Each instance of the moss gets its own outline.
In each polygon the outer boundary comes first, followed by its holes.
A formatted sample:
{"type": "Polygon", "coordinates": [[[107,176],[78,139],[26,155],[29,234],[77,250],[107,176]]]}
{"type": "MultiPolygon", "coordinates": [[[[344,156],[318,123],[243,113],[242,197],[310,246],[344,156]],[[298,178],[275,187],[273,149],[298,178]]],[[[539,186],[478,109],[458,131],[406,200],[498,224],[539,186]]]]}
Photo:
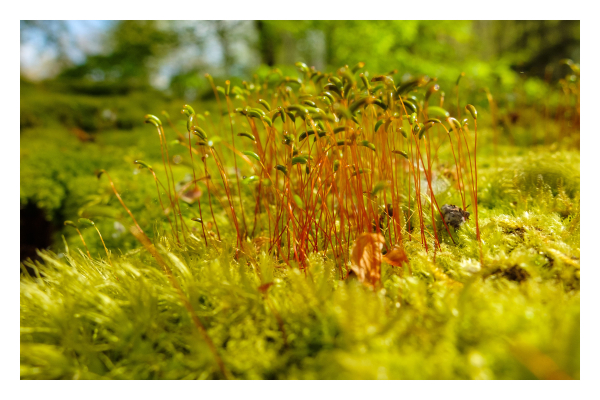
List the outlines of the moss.
{"type": "MultiPolygon", "coordinates": [[[[280,211],[275,198],[248,184],[236,189],[235,176],[256,173],[257,165],[238,159],[237,171],[219,113],[197,115],[205,125],[224,166],[223,173],[233,189],[230,195],[242,227],[240,236],[232,220],[228,194],[221,185],[222,176],[210,159],[211,204],[206,184],[200,186],[203,221],[212,230],[205,242],[200,224],[189,222],[200,213],[196,204],[181,203],[182,216],[190,228],[185,242],[176,239],[162,208],[150,171],[135,169],[132,161],[142,159],[151,164],[162,182],[166,184],[158,137],[152,127],[122,126],[99,129],[94,141],[81,141],[56,126],[23,129],[21,157],[21,204],[34,202],[54,220],[94,218],[112,253],[109,263],[95,229],[82,230],[93,257],[86,256],[74,229],[61,231],[68,239],[39,254],[41,260],[27,261],[21,281],[21,379],[224,379],[214,354],[158,261],[127,232],[130,224],[105,177],[98,181],[93,173],[101,168],[109,171],[118,191],[171,270],[231,376],[240,379],[524,379],[562,377],[579,378],[580,252],[579,151],[549,146],[531,149],[491,144],[493,126],[480,126],[482,144],[478,150],[479,195],[479,229],[476,225],[469,183],[466,199],[458,192],[451,147],[443,141],[431,175],[438,204],[455,204],[471,213],[470,219],[449,233],[431,210],[434,206],[424,179],[418,194],[410,173],[395,175],[402,186],[398,240],[410,261],[399,267],[383,264],[380,284],[372,290],[355,279],[347,279],[349,252],[359,218],[331,223],[343,251],[335,255],[315,223],[305,226],[309,252],[303,265],[276,248],[270,253],[265,238],[271,230],[269,215],[280,211]],[[530,359],[538,360],[548,373],[531,366],[530,359]],[[423,215],[415,213],[417,198],[422,201],[423,215]],[[221,241],[214,237],[214,220],[220,229],[221,241]],[[434,231],[437,227],[440,245],[436,248],[434,231]],[[214,219],[207,210],[214,205],[214,219]]],[[[180,188],[194,179],[186,147],[172,142],[178,134],[169,129],[167,134],[175,184],[180,188]]],[[[386,188],[376,197],[362,186],[358,197],[343,193],[345,203],[361,196],[383,209],[386,188]]],[[[237,114],[236,129],[249,130],[252,126],[237,114]]],[[[305,197],[295,216],[303,216],[311,196],[305,197]]],[[[373,184],[369,171],[354,181],[373,184]]],[[[393,227],[383,220],[383,234],[389,239],[393,227]]],[[[194,172],[206,181],[205,171],[197,164],[194,172]]],[[[234,138],[237,146],[248,145],[247,138],[234,138]]],[[[366,157],[384,157],[365,147],[366,157]]],[[[332,208],[340,208],[340,199],[332,199],[332,208]]],[[[287,237],[279,246],[290,247],[287,237]]],[[[304,186],[306,174],[299,169],[304,186]]],[[[204,108],[216,110],[215,103],[204,108]]],[[[294,193],[303,193],[295,184],[294,193]]],[[[359,118],[370,118],[366,111],[359,118]]]]}

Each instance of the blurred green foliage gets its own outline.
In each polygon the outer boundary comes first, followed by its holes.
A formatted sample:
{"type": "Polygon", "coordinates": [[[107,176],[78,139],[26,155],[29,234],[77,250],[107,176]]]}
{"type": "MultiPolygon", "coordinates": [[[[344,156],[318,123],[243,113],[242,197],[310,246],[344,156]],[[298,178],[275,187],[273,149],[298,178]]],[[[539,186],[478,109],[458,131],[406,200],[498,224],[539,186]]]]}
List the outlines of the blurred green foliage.
{"type": "Polygon", "coordinates": [[[94,133],[101,130],[114,129],[127,130],[143,125],[143,120],[139,117],[156,104],[166,102],[163,93],[151,90],[134,92],[125,96],[98,96],[87,94],[75,94],[56,90],[52,85],[33,85],[25,81],[21,85],[21,102],[20,125],[22,129],[45,127],[53,127],[78,128],[88,133],[94,133]]]}
{"type": "MultiPolygon", "coordinates": [[[[403,81],[410,75],[424,74],[438,78],[441,85],[448,88],[452,86],[461,72],[465,72],[464,89],[475,93],[484,87],[503,95],[521,88],[523,75],[536,78],[527,82],[538,82],[537,88],[529,83],[527,94],[540,96],[543,89],[539,86],[543,79],[551,78],[554,82],[563,75],[558,71],[548,71],[547,67],[555,65],[563,58],[573,58],[577,63],[579,56],[579,21],[254,21],[254,27],[257,32],[257,39],[252,45],[254,51],[258,51],[263,66],[283,68],[291,66],[297,61],[302,61],[319,69],[330,70],[345,64],[352,66],[359,62],[366,62],[366,68],[375,75],[389,72],[391,68],[398,71],[392,76],[396,82],[403,81]]],[[[213,75],[232,75],[228,70],[213,75]]],[[[246,66],[247,73],[255,70],[250,66],[246,66]]],[[[232,33],[230,41],[236,39],[232,33]]]]}
{"type": "MultiPolygon", "coordinates": [[[[23,40],[27,40],[29,31],[41,31],[47,46],[54,45],[63,62],[62,72],[55,79],[56,83],[67,90],[91,94],[122,94],[149,86],[152,76],[169,71],[170,91],[176,96],[194,99],[199,93],[192,93],[193,88],[202,92],[210,89],[201,78],[204,72],[209,72],[218,79],[234,76],[247,79],[260,65],[283,68],[302,61],[321,70],[330,70],[345,64],[352,65],[366,61],[368,70],[377,75],[395,69],[394,79],[398,82],[411,74],[425,74],[437,78],[445,87],[454,82],[461,72],[465,72],[466,89],[476,91],[488,86],[494,93],[514,91],[522,86],[521,75],[554,82],[565,74],[550,68],[566,57],[579,63],[579,21],[275,21],[118,21],[108,25],[100,54],[88,54],[84,62],[70,63],[65,58],[70,49],[64,46],[77,46],[76,41],[69,41],[69,32],[65,21],[22,21],[21,26],[23,40]]],[[[529,83],[528,94],[534,85],[529,83]]]]}

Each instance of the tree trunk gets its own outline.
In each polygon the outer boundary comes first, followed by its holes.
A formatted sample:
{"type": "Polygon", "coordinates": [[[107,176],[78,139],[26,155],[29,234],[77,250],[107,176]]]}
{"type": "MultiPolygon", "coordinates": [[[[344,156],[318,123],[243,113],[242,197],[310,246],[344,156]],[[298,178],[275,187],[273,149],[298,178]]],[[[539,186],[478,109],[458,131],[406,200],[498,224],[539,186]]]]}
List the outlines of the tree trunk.
{"type": "Polygon", "coordinates": [[[263,63],[269,66],[275,66],[275,45],[272,31],[266,22],[261,20],[255,20],[255,26],[258,32],[259,40],[259,49],[262,63],[263,63]]]}

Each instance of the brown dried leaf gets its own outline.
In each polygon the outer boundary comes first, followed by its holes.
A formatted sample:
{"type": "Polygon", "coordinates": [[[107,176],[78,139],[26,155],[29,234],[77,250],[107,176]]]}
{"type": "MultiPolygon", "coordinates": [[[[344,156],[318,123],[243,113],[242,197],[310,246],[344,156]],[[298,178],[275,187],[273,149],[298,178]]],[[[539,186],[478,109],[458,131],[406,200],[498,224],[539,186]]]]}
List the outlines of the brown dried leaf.
{"type": "Polygon", "coordinates": [[[351,268],[361,282],[369,286],[374,286],[379,282],[381,275],[381,271],[380,267],[382,260],[382,256],[381,251],[385,242],[384,238],[381,234],[371,233],[362,233],[356,240],[352,250],[351,261],[351,268]]]}
{"type": "Polygon", "coordinates": [[[404,249],[398,247],[394,247],[391,251],[386,254],[382,256],[382,261],[383,261],[390,265],[398,267],[402,266],[403,263],[407,263],[408,259],[404,249]]]}

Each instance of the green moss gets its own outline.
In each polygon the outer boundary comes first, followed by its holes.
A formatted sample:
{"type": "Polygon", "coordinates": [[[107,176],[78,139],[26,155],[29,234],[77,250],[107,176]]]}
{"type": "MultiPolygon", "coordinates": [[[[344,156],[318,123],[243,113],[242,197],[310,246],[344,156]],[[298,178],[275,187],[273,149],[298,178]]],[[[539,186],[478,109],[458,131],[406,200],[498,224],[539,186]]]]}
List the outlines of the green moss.
{"type": "MultiPolygon", "coordinates": [[[[578,338],[579,292],[568,288],[575,277],[564,272],[578,270],[578,262],[565,262],[557,249],[545,249],[554,261],[552,266],[543,257],[525,250],[514,250],[508,255],[486,253],[485,267],[458,257],[449,249],[439,254],[435,265],[425,256],[411,260],[414,276],[392,267],[384,274],[383,289],[375,293],[357,282],[333,281],[333,264],[314,258],[307,278],[296,270],[280,269],[262,254],[262,273],[271,268],[276,276],[265,297],[258,288],[262,281],[250,258],[234,259],[227,248],[209,250],[166,251],[162,250],[234,378],[323,379],[526,379],[534,377],[518,360],[514,344],[549,355],[564,372],[578,379],[579,363],[574,361],[573,342],[578,338]],[[528,271],[528,277],[520,282],[494,270],[515,264],[528,271]],[[440,267],[465,285],[459,288],[433,276],[432,269],[440,267]]],[[[44,271],[44,278],[23,278],[21,285],[21,378],[146,379],[220,378],[214,361],[170,284],[152,258],[137,252],[113,258],[114,270],[105,262],[91,261],[72,249],[59,255],[44,253],[36,268],[44,271]]]]}
{"type": "MultiPolygon", "coordinates": [[[[277,212],[275,205],[256,205],[256,187],[244,184],[237,194],[233,159],[217,111],[205,118],[209,137],[220,153],[232,190],[232,202],[244,210],[248,231],[258,225],[255,237],[239,239],[228,211],[228,199],[213,161],[208,172],[213,178],[213,205],[222,240],[204,239],[199,224],[189,220],[198,216],[197,204],[181,203],[182,217],[191,230],[184,244],[174,238],[159,202],[154,181],[148,170],[138,170],[132,161],[141,159],[153,165],[159,179],[166,184],[158,138],[152,127],[130,126],[131,130],[99,127],[94,142],[81,142],[53,124],[22,130],[20,204],[33,202],[58,224],[81,217],[94,219],[112,255],[110,263],[94,228],[81,231],[93,257],[87,257],[75,230],[67,226],[65,244],[57,240],[51,251],[40,251],[40,261],[27,261],[21,281],[21,379],[223,379],[214,355],[155,257],[138,244],[128,230],[131,224],[104,176],[100,181],[93,174],[100,169],[108,170],[122,198],[158,248],[209,335],[231,376],[240,379],[526,379],[560,377],[579,378],[580,255],[579,152],[555,146],[526,149],[514,146],[492,146],[493,126],[482,124],[478,151],[480,248],[474,218],[448,234],[435,216],[431,218],[429,195],[422,189],[426,251],[421,240],[420,219],[414,214],[416,194],[413,181],[402,176],[402,243],[410,261],[401,268],[383,264],[381,285],[373,291],[354,279],[340,280],[340,270],[348,271],[349,266],[331,252],[315,251],[308,256],[306,269],[300,270],[295,261],[285,262],[250,240],[260,238],[269,222],[267,210],[277,212]],[[436,226],[442,243],[437,249],[430,231],[436,226]],[[532,359],[545,368],[542,374],[528,362],[532,359]]],[[[438,204],[463,204],[453,172],[451,148],[446,144],[439,148],[439,164],[434,165],[433,184],[438,204]]],[[[176,186],[180,187],[193,179],[186,147],[170,143],[169,153],[179,161],[172,163],[176,186]]],[[[200,185],[204,221],[211,221],[206,186],[200,185]]],[[[254,174],[254,165],[237,161],[241,176],[254,174]]],[[[177,134],[168,129],[167,142],[172,142],[177,134]]],[[[247,121],[236,124],[240,131],[249,128],[247,121]]],[[[236,137],[236,144],[248,145],[248,139],[236,137]]],[[[491,120],[482,111],[478,120],[491,120]]],[[[215,103],[202,108],[215,111],[215,103]]],[[[165,106],[173,116],[179,111],[165,106]]],[[[524,142],[535,142],[531,133],[524,142]]],[[[198,164],[196,174],[205,175],[198,164]]]]}

